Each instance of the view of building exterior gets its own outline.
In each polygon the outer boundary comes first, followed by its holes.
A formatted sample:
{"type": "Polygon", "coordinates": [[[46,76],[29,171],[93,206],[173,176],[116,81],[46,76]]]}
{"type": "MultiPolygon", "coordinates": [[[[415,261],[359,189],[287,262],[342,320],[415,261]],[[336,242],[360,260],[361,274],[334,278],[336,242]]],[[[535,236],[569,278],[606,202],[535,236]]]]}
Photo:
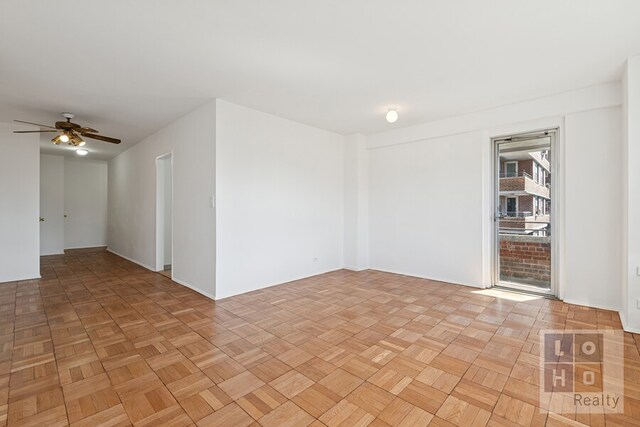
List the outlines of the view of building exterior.
{"type": "Polygon", "coordinates": [[[550,189],[551,175],[550,171],[549,152],[545,151],[528,152],[524,151],[500,154],[499,200],[500,234],[512,234],[538,236],[550,236],[550,210],[551,206],[550,189]]]}

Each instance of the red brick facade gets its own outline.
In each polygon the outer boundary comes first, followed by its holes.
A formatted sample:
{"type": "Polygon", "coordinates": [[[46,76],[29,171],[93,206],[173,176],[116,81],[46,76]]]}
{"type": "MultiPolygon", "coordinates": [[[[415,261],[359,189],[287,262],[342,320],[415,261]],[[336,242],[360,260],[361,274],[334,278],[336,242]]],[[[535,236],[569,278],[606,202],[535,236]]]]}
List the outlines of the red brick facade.
{"type": "Polygon", "coordinates": [[[536,283],[542,282],[547,284],[550,283],[551,265],[551,249],[550,238],[546,237],[518,236],[500,235],[500,276],[501,280],[509,280],[509,278],[523,280],[527,280],[536,283]]]}

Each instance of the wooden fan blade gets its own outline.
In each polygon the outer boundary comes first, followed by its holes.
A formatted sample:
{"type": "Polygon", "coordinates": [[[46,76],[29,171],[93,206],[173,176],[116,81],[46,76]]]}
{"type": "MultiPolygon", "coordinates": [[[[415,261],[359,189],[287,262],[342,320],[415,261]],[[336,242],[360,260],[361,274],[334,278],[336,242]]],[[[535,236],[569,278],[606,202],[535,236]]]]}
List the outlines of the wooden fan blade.
{"type": "Polygon", "coordinates": [[[90,133],[95,134],[100,132],[90,127],[84,127],[75,130],[81,134],[90,133]]]}
{"type": "Polygon", "coordinates": [[[56,130],[40,130],[38,131],[13,131],[13,133],[35,133],[52,132],[59,132],[56,130]]]}
{"type": "Polygon", "coordinates": [[[29,122],[18,120],[14,120],[14,122],[28,124],[37,126],[42,127],[53,129],[57,129],[56,128],[51,126],[45,125],[29,122]]]}
{"type": "Polygon", "coordinates": [[[121,140],[100,135],[88,133],[83,133],[82,136],[106,142],[117,144],[121,143],[121,140]]]}

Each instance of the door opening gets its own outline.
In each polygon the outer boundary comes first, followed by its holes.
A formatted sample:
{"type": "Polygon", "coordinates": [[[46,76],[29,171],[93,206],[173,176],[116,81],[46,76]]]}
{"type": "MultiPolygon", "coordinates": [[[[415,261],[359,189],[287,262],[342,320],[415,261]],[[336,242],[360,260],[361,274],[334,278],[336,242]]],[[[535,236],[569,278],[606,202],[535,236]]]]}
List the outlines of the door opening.
{"type": "Polygon", "coordinates": [[[553,188],[556,135],[556,129],[539,132],[514,135],[493,139],[495,154],[494,160],[495,164],[494,183],[495,252],[494,285],[524,291],[552,295],[556,295],[554,275],[555,219],[552,213],[553,199],[555,192],[553,188]]]}
{"type": "Polygon", "coordinates": [[[156,158],[156,266],[156,271],[160,272],[167,277],[172,278],[173,264],[173,203],[172,154],[170,153],[156,158]]]}

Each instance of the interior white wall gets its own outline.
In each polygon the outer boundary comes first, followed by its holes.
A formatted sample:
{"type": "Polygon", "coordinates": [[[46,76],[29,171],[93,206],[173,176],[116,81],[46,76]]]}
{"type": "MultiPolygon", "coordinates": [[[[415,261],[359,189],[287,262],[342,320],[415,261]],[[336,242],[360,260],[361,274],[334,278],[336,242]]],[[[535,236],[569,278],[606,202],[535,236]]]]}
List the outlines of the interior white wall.
{"type": "Polygon", "coordinates": [[[108,213],[108,249],[154,271],[156,260],[156,157],[172,152],[173,158],[173,259],[172,274],[174,280],[213,298],[215,291],[215,210],[211,207],[210,200],[215,194],[215,102],[211,102],[184,116],[109,161],[108,213]]]}
{"type": "Polygon", "coordinates": [[[64,157],[64,214],[68,216],[64,220],[64,249],[106,246],[107,242],[107,204],[108,182],[108,167],[106,161],[98,161],[85,158],[76,159],[64,157]]]}
{"type": "Polygon", "coordinates": [[[483,273],[482,176],[483,172],[482,153],[482,134],[475,132],[374,149],[370,151],[370,258],[370,268],[474,286],[483,286],[483,273]]]}
{"type": "Polygon", "coordinates": [[[217,266],[216,297],[221,298],[341,268],[343,264],[343,225],[344,219],[343,200],[343,136],[297,123],[244,107],[217,100],[216,128],[217,266]]]}
{"type": "Polygon", "coordinates": [[[64,253],[65,244],[64,221],[64,157],[60,156],[40,154],[40,217],[45,220],[40,223],[40,255],[51,255],[64,253]]]}
{"type": "Polygon", "coordinates": [[[368,194],[369,178],[369,165],[368,151],[366,147],[366,139],[364,135],[358,134],[345,137],[344,149],[344,266],[348,269],[359,271],[369,268],[369,227],[368,208],[369,198],[368,194]]]}
{"type": "Polygon", "coordinates": [[[620,106],[569,114],[565,118],[565,227],[564,278],[565,282],[563,298],[566,302],[589,306],[620,310],[622,306],[621,280],[622,276],[620,267],[622,230],[621,219],[622,193],[622,119],[620,106]]]}
{"type": "Polygon", "coordinates": [[[559,175],[575,174],[560,192],[566,195],[570,190],[574,193],[566,198],[564,218],[569,234],[561,237],[561,246],[573,252],[562,262],[565,271],[561,278],[561,295],[568,301],[616,310],[620,307],[622,293],[619,274],[615,275],[622,238],[612,221],[619,220],[620,192],[608,188],[615,183],[619,188],[621,163],[620,106],[622,100],[620,84],[607,84],[430,123],[369,136],[367,140],[370,158],[370,236],[371,268],[379,269],[481,287],[489,285],[492,262],[491,227],[492,192],[488,188],[493,171],[490,159],[491,136],[541,129],[568,120],[565,137],[558,141],[566,146],[567,170],[561,170],[559,175]],[[587,248],[576,249],[585,241],[601,246],[610,251],[600,260],[588,261],[601,255],[598,248],[586,255],[587,248]],[[590,227],[613,231],[609,235],[599,230],[587,238],[577,231],[588,222],[590,227]],[[615,204],[611,206],[594,206],[591,213],[584,212],[591,197],[615,204]],[[585,182],[588,173],[597,176],[609,174],[593,186],[585,182]],[[590,188],[609,193],[602,197],[590,192],[590,188]],[[613,150],[601,159],[605,146],[613,150]],[[584,295],[591,292],[594,296],[589,298],[584,295]]]}
{"type": "Polygon", "coordinates": [[[546,118],[558,117],[577,112],[620,105],[622,101],[622,88],[620,82],[611,82],[545,97],[510,104],[463,115],[368,135],[366,145],[370,148],[422,140],[442,136],[499,128],[509,124],[524,123],[546,118]]]}
{"type": "Polygon", "coordinates": [[[39,259],[40,253],[39,232],[39,137],[35,134],[13,134],[13,130],[34,130],[7,123],[0,123],[0,183],[0,282],[39,278],[39,259]]]}
{"type": "Polygon", "coordinates": [[[640,334],[640,170],[638,166],[640,162],[640,55],[628,60],[625,69],[623,84],[623,157],[624,161],[622,166],[623,178],[622,186],[623,190],[622,217],[623,230],[622,255],[623,308],[621,312],[621,317],[626,329],[640,334]]]}

